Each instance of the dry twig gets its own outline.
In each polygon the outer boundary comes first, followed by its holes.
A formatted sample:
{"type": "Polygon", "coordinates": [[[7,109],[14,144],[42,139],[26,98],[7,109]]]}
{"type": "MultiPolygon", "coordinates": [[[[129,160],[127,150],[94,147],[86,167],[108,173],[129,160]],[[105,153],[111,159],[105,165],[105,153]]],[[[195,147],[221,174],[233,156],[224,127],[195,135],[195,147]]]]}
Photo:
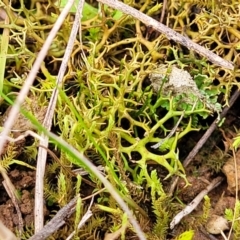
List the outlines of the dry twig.
{"type": "MultiPolygon", "coordinates": [[[[62,226],[64,225],[67,219],[68,218],[75,212],[77,200],[78,200],[79,196],[76,196],[75,198],[71,200],[68,204],[58,211],[56,215],[52,218],[50,222],[49,222],[37,233],[32,236],[29,240],[44,240],[56,231],[62,226]]],[[[82,201],[92,198],[97,195],[101,192],[105,190],[105,188],[102,189],[89,196],[82,199],[82,201]]],[[[83,222],[82,220],[81,223],[83,222]]]]}
{"type": "Polygon", "coordinates": [[[5,240],[17,240],[17,237],[3,224],[1,220],[0,221],[0,239],[5,240]]]}
{"type": "MultiPolygon", "coordinates": [[[[43,122],[43,126],[47,129],[50,130],[57,100],[58,93],[58,89],[61,85],[63,81],[64,76],[70,56],[71,55],[75,39],[79,28],[82,11],[84,1],[80,0],[71,33],[69,39],[68,43],[63,59],[58,75],[55,88],[52,94],[45,118],[43,122]]],[[[48,138],[43,134],[40,136],[44,139],[40,141],[40,145],[44,146],[46,148],[40,147],[38,153],[37,166],[36,175],[35,198],[35,209],[34,213],[35,221],[35,233],[42,229],[44,221],[43,210],[43,191],[44,177],[46,162],[47,153],[46,149],[48,146],[48,138]]],[[[66,4],[65,8],[70,6],[71,7],[73,3],[72,0],[66,4]]]]}
{"type": "Polygon", "coordinates": [[[164,18],[166,10],[167,10],[167,0],[163,0],[163,5],[160,19],[160,22],[163,23],[164,18]]]}
{"type": "MultiPolygon", "coordinates": [[[[0,143],[0,155],[2,152],[5,144],[7,140],[8,135],[15,121],[17,115],[20,109],[21,104],[24,102],[25,98],[28,94],[29,90],[32,85],[34,80],[41,65],[45,57],[52,42],[59,30],[69,11],[74,2],[74,0],[69,0],[49,34],[33,65],[33,66],[24,84],[20,91],[16,100],[10,112],[7,120],[5,121],[3,130],[1,134],[0,143]]],[[[36,207],[41,209],[41,204],[36,207]]],[[[6,174],[4,179],[8,178],[6,174]]],[[[39,227],[36,228],[39,229],[39,227]]],[[[41,224],[40,227],[41,229],[41,224]]]]}
{"type": "Polygon", "coordinates": [[[167,136],[166,138],[165,136],[165,138],[161,140],[157,143],[151,146],[151,148],[156,149],[158,148],[168,140],[169,140],[176,131],[184,115],[185,111],[183,111],[183,112],[176,124],[167,136]]]}
{"type": "Polygon", "coordinates": [[[194,200],[190,203],[180,212],[175,216],[170,224],[170,228],[172,229],[180,222],[183,217],[191,213],[198,205],[204,197],[204,196],[208,194],[208,192],[209,192],[215,188],[222,182],[223,178],[221,177],[217,177],[202,191],[196,196],[194,200]]]}
{"type": "Polygon", "coordinates": [[[216,128],[220,118],[220,121],[225,117],[229,110],[238,98],[240,96],[240,92],[238,88],[234,93],[229,102],[229,105],[225,107],[220,115],[220,117],[216,119],[202,137],[197,144],[189,154],[185,160],[184,159],[183,166],[185,167],[189,165],[189,164],[199,151],[211,135],[216,128]]]}
{"type": "Polygon", "coordinates": [[[54,26],[50,32],[34,63],[32,68],[18,95],[18,96],[10,112],[7,120],[4,124],[4,128],[1,134],[0,143],[0,155],[2,152],[5,144],[7,140],[7,136],[8,136],[13,125],[17,115],[20,109],[21,104],[24,102],[25,98],[28,94],[30,87],[31,87],[39,69],[45,57],[52,42],[59,30],[69,11],[74,2],[74,0],[69,0],[61,13],[54,26]]]}
{"type": "Polygon", "coordinates": [[[235,68],[234,67],[232,63],[228,61],[225,60],[207,49],[195,43],[191,40],[189,38],[185,37],[171,29],[159,22],[141,12],[119,1],[115,0],[97,0],[97,1],[107,5],[124,13],[130,15],[139,20],[148,26],[150,26],[156,30],[166,35],[167,38],[181,44],[189,49],[196,51],[196,52],[205,57],[210,61],[215,64],[231,70],[235,68]]]}
{"type": "MultiPolygon", "coordinates": [[[[87,211],[82,218],[78,225],[77,229],[79,230],[93,214],[91,210],[94,198],[93,196],[92,198],[87,211]]],[[[74,230],[67,238],[66,240],[71,240],[74,236],[75,233],[76,235],[76,231],[74,230]]]]}
{"type": "Polygon", "coordinates": [[[19,223],[18,225],[18,229],[20,236],[23,232],[23,225],[24,227],[23,221],[22,214],[19,207],[18,200],[16,197],[14,192],[12,192],[12,189],[8,187],[8,184],[7,186],[6,181],[3,181],[3,185],[5,188],[9,196],[10,197],[15,208],[17,213],[19,223]]]}
{"type": "Polygon", "coordinates": [[[71,216],[74,211],[75,211],[75,207],[78,197],[76,197],[70,201],[67,205],[60,210],[58,212],[51,221],[50,221],[37,233],[30,238],[28,239],[31,240],[43,240],[45,239],[52,234],[58,229],[65,224],[66,219],[71,216]]]}
{"type": "MultiPolygon", "coordinates": [[[[213,132],[216,128],[219,121],[219,116],[211,125],[208,129],[195,146],[183,162],[183,166],[186,167],[187,167],[199,151],[205,143],[209,138],[213,132]]],[[[227,106],[225,107],[220,115],[220,121],[224,118],[229,110],[238,98],[240,95],[240,91],[237,89],[234,93],[229,102],[229,106],[227,106]]],[[[170,189],[169,194],[172,195],[174,191],[178,181],[179,177],[176,177],[172,182],[170,189]]]]}
{"type": "Polygon", "coordinates": [[[89,172],[94,174],[103,184],[108,191],[112,196],[127,215],[129,219],[129,221],[132,225],[137,235],[140,240],[146,240],[145,236],[135,218],[132,212],[124,201],[122,197],[120,195],[112,185],[91,161],[89,161],[87,157],[81,153],[76,150],[76,149],[61,138],[52,133],[48,131],[44,131],[46,135],[50,137],[52,140],[71,152],[72,156],[73,156],[77,159],[81,159],[81,161],[86,168],[89,172]]]}
{"type": "MultiPolygon", "coordinates": [[[[236,185],[235,192],[235,200],[236,202],[239,201],[238,195],[239,189],[238,178],[239,180],[238,172],[238,168],[237,163],[236,154],[234,149],[232,149],[234,163],[235,175],[235,187],[236,185]]],[[[231,227],[229,231],[227,240],[229,240],[232,234],[233,230],[233,223],[238,220],[237,217],[236,209],[233,213],[233,217],[231,227]]],[[[236,205],[235,206],[236,208],[236,205]]]]}

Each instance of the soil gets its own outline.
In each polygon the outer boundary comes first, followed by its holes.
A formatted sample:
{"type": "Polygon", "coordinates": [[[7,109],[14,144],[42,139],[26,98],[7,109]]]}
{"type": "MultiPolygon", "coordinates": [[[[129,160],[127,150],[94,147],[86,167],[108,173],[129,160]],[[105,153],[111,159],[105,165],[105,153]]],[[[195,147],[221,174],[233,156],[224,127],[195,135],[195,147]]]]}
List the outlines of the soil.
{"type": "MultiPolygon", "coordinates": [[[[199,228],[193,227],[195,229],[194,240],[215,239],[221,240],[225,238],[220,234],[211,234],[206,230],[211,227],[212,219],[215,224],[217,221],[214,217],[223,217],[226,209],[234,209],[236,198],[236,167],[237,165],[238,181],[238,187],[240,182],[239,173],[240,173],[239,166],[240,152],[239,150],[235,153],[236,157],[236,163],[235,163],[230,146],[235,136],[236,138],[236,133],[235,129],[240,127],[238,119],[239,113],[237,106],[239,103],[239,98],[238,100],[229,112],[222,127],[216,130],[196,156],[193,161],[186,169],[187,179],[190,184],[188,187],[182,178],[178,183],[177,195],[183,203],[187,204],[191,202],[202,190],[206,188],[213,179],[218,176],[223,176],[224,179],[220,185],[211,191],[208,195],[211,200],[211,205],[210,216],[207,222],[204,226],[199,228]]],[[[191,214],[184,218],[184,223],[193,226],[196,224],[196,219],[200,216],[202,216],[203,210],[203,200],[191,214]]],[[[199,136],[195,135],[184,142],[184,146],[191,144],[195,145],[202,134],[199,136]]],[[[227,225],[227,230],[223,231],[227,237],[231,226],[227,225]]],[[[176,227],[175,231],[182,231],[180,226],[176,227]]]]}
{"type": "MultiPolygon", "coordinates": [[[[7,174],[10,180],[14,187],[17,192],[13,193],[17,202],[14,204],[10,197],[11,193],[6,191],[4,184],[4,178],[0,174],[0,219],[6,227],[15,232],[17,231],[22,232],[24,225],[25,229],[32,226],[33,226],[34,218],[34,198],[35,176],[35,171],[29,169],[29,168],[21,166],[22,165],[12,164],[7,174]],[[19,211],[16,211],[16,204],[19,208],[19,211]]],[[[22,154],[24,150],[28,145],[28,141],[24,138],[23,138],[14,142],[9,141],[6,143],[2,153],[3,158],[9,159],[9,158],[21,160],[24,162],[29,162],[24,159],[26,155],[22,154]]],[[[34,129],[30,121],[25,118],[21,113],[19,113],[12,128],[13,130],[11,137],[16,139],[22,135],[24,131],[29,130],[34,130],[34,129]]],[[[33,95],[23,104],[23,108],[28,111],[32,111],[39,121],[42,122],[46,111],[46,107],[36,105],[37,100],[33,95]]],[[[10,106],[6,111],[1,118],[1,127],[8,116],[9,112],[12,108],[10,106]]],[[[45,209],[44,214],[48,213],[48,209],[45,209]]]]}
{"type": "MultiPolygon", "coordinates": [[[[238,108],[240,100],[238,100],[228,114],[222,127],[216,130],[189,166],[185,170],[189,184],[187,187],[184,179],[179,180],[176,191],[178,199],[185,204],[190,203],[201,191],[205,189],[214,178],[218,176],[224,176],[224,181],[207,195],[211,198],[211,212],[210,217],[206,225],[198,228],[194,228],[195,220],[202,215],[203,203],[200,203],[198,207],[188,216],[182,221],[195,229],[194,240],[215,239],[221,240],[225,238],[220,234],[210,234],[206,229],[210,229],[211,217],[223,217],[226,209],[233,209],[235,202],[236,183],[235,180],[236,172],[234,160],[232,153],[229,149],[233,139],[236,135],[236,129],[240,128],[239,119],[239,110],[238,108]]],[[[14,204],[2,183],[4,179],[0,176],[0,188],[1,192],[0,199],[0,219],[8,228],[14,232],[20,232],[28,228],[33,229],[34,217],[34,199],[35,177],[35,171],[23,166],[16,164],[12,164],[8,172],[8,176],[17,191],[18,201],[14,204]],[[16,205],[19,206],[20,212],[16,211],[16,205]]],[[[190,134],[180,142],[179,148],[181,151],[180,159],[184,159],[202,136],[204,131],[198,133],[190,134]]],[[[3,154],[8,154],[9,149],[14,148],[14,159],[18,159],[24,161],[24,154],[22,154],[25,147],[30,144],[25,138],[13,143],[8,142],[5,147],[3,154]]],[[[18,138],[26,128],[32,130],[31,123],[19,114],[19,119],[16,119],[14,129],[23,130],[19,132],[13,132],[12,138],[18,138]]],[[[46,108],[43,106],[32,113],[37,117],[40,122],[45,114],[46,108]]],[[[180,225],[175,227],[174,232],[175,236],[182,232],[182,227],[180,225]]],[[[50,212],[60,210],[45,207],[44,215],[47,216],[50,212]]],[[[237,166],[240,166],[240,151],[236,152],[237,166]]],[[[89,196],[89,188],[81,191],[82,196],[89,196]]],[[[3,122],[8,116],[9,108],[2,118],[3,122]]],[[[238,176],[240,176],[240,168],[237,167],[238,176]]],[[[33,105],[35,100],[33,96],[31,103],[33,105]]],[[[30,110],[31,108],[25,105],[26,109],[30,110]]],[[[213,119],[208,119],[210,124],[213,119]]],[[[229,229],[228,225],[223,227],[229,229]]],[[[228,230],[224,233],[228,235],[228,230]]],[[[240,181],[238,178],[238,184],[240,181]]]]}
{"type": "MultiPolygon", "coordinates": [[[[235,202],[235,191],[234,164],[232,154],[229,150],[229,142],[236,136],[234,127],[239,128],[239,119],[238,101],[227,115],[224,125],[219,129],[215,131],[213,135],[208,141],[195,158],[193,162],[186,168],[187,179],[190,185],[185,187],[185,181],[181,179],[178,183],[176,192],[179,200],[186,204],[189,203],[217,176],[224,176],[224,181],[207,195],[211,198],[211,216],[223,216],[226,209],[233,209],[235,202]]],[[[33,227],[34,218],[34,198],[35,176],[35,171],[17,164],[13,164],[9,170],[8,175],[12,183],[18,191],[19,198],[18,205],[22,216],[24,229],[33,227]]],[[[5,189],[3,183],[3,179],[0,175],[0,218],[9,229],[15,232],[21,230],[22,226],[19,221],[20,218],[12,201],[5,189]]],[[[194,240],[215,239],[220,240],[225,238],[220,234],[210,234],[207,230],[210,219],[206,225],[195,229],[194,240]]],[[[189,216],[184,218],[184,223],[194,227],[197,217],[202,215],[203,203],[200,203],[198,207],[189,216]]],[[[184,151],[186,155],[191,149],[192,145],[196,144],[203,132],[190,136],[181,143],[185,147],[184,151]]],[[[20,145],[16,145],[19,151],[17,155],[20,158],[25,155],[20,154],[22,149],[23,141],[20,145]]],[[[45,216],[49,215],[54,209],[45,208],[45,216]]],[[[174,233],[181,232],[181,224],[174,229],[174,233]]],[[[240,150],[236,154],[238,162],[240,158],[240,150]]],[[[224,233],[228,235],[228,230],[224,233]]]]}
{"type": "MultiPolygon", "coordinates": [[[[23,220],[23,224],[26,228],[32,226],[34,221],[34,197],[35,175],[35,171],[30,171],[21,167],[16,165],[12,170],[7,173],[11,181],[17,190],[19,195],[19,199],[18,203],[23,220]]],[[[19,226],[19,217],[17,213],[14,205],[12,201],[9,197],[2,183],[3,179],[4,178],[0,177],[0,189],[1,193],[0,198],[0,218],[2,221],[10,230],[15,231],[19,226]]],[[[48,210],[45,208],[45,215],[48,215],[48,210]]]]}
{"type": "MultiPolygon", "coordinates": [[[[116,81],[123,82],[128,90],[122,95],[127,97],[129,105],[137,100],[129,101],[128,96],[135,95],[134,77],[141,79],[143,74],[148,74],[145,80],[154,82],[149,71],[152,70],[149,64],[168,63],[180,64],[182,69],[178,71],[176,67],[172,67],[177,77],[173,79],[167,67],[163,79],[157,85],[159,95],[159,88],[168,95],[170,90],[174,96],[188,92],[200,99],[202,103],[215,113],[217,109],[208,102],[208,98],[199,91],[197,84],[193,83],[190,74],[195,76],[195,65],[200,69],[199,76],[209,73],[210,80],[214,79],[214,84],[208,87],[212,95],[217,90],[229,94],[228,90],[239,82],[239,74],[236,69],[230,75],[225,69],[208,67],[209,62],[204,57],[185,47],[178,48],[182,44],[161,37],[149,24],[137,22],[136,27],[132,23],[131,18],[112,21],[118,12],[111,16],[110,8],[97,7],[98,1],[88,0],[103,18],[82,24],[81,33],[76,39],[66,75],[63,83],[66,94],[78,95],[78,91],[98,83],[85,76],[95,77],[91,64],[103,70],[100,86],[115,85],[111,90],[101,88],[102,92],[97,98],[104,99],[112,94],[111,99],[115,99],[117,89],[116,81]],[[111,76],[119,72],[114,69],[119,68],[120,74],[117,80],[104,73],[111,68],[111,76]],[[130,70],[129,60],[132,55],[137,58],[132,63],[134,71],[130,70]],[[122,24],[117,29],[126,29],[127,31],[114,31],[116,21],[122,24]],[[92,62],[88,67],[83,67],[83,57],[92,62]],[[124,83],[124,64],[127,64],[127,81],[124,83]],[[165,81],[169,74],[169,84],[165,81]],[[124,52],[124,48],[133,50],[124,52]],[[94,52],[90,51],[94,45],[94,52]],[[183,85],[185,79],[189,80],[183,85]]],[[[186,238],[176,238],[187,229],[194,229],[194,240],[224,239],[218,228],[221,224],[221,231],[228,237],[231,225],[223,219],[226,209],[234,209],[238,193],[236,189],[240,182],[240,151],[236,151],[236,158],[230,148],[240,126],[240,98],[226,116],[224,124],[216,130],[185,171],[186,179],[180,179],[171,199],[174,212],[169,214],[173,217],[187,205],[217,177],[222,177],[223,181],[207,194],[210,200],[209,215],[205,222],[201,220],[207,200],[202,200],[193,212],[183,218],[173,230],[167,229],[167,240],[186,240],[186,238]],[[216,221],[219,226],[215,226],[216,221]]],[[[239,16],[237,5],[226,7],[227,3],[223,3],[218,16],[215,1],[179,1],[159,1],[153,1],[140,9],[145,13],[151,15],[158,21],[165,15],[161,22],[180,33],[239,66],[239,36],[237,27],[239,16]],[[215,26],[216,17],[220,19],[221,27],[215,26]],[[160,18],[159,12],[164,13],[160,18]]],[[[7,171],[3,172],[0,164],[0,221],[18,236],[24,231],[28,232],[20,239],[26,239],[34,233],[34,201],[36,178],[35,173],[37,148],[33,137],[29,136],[15,142],[7,142],[0,157],[7,171]],[[32,155],[28,158],[26,152],[34,148],[32,155]],[[11,183],[6,184],[8,177],[11,183]]],[[[34,60],[33,52],[37,55],[50,32],[49,26],[53,24],[60,11],[54,1],[14,1],[6,15],[4,6],[0,8],[0,14],[6,24],[10,20],[6,17],[12,11],[10,22],[15,15],[24,22],[25,29],[12,24],[8,39],[13,42],[14,47],[9,50],[9,65],[5,66],[5,80],[11,84],[4,91],[9,97],[8,91],[14,92],[21,88],[34,60]],[[23,29],[23,33],[18,29],[23,29]]],[[[70,19],[62,25],[36,77],[32,90],[22,107],[42,122],[46,112],[46,103],[34,95],[46,91],[46,97],[54,86],[53,82],[64,56],[72,23],[74,19],[74,10],[70,19]],[[44,87],[34,93],[38,86],[44,87]]],[[[141,211],[137,209],[137,217],[143,230],[151,233],[157,217],[153,208],[150,188],[143,180],[143,186],[131,185],[132,189],[128,189],[136,202],[147,216],[143,219],[141,211]]],[[[94,200],[109,201],[109,209],[102,211],[94,205],[93,210],[103,215],[104,222],[97,229],[93,227],[94,235],[91,239],[103,239],[107,232],[115,231],[118,223],[110,209],[111,205],[118,209],[118,205],[105,194],[94,200]]],[[[204,131],[189,133],[178,142],[179,158],[183,161],[203,135],[204,131]]],[[[48,159],[46,169],[52,170],[44,175],[53,182],[53,188],[58,185],[57,179],[63,168],[67,173],[74,163],[59,166],[52,157],[48,159]]],[[[65,205],[64,196],[60,199],[49,199],[45,190],[46,202],[44,208],[45,223],[55,215],[65,205]]],[[[32,123],[19,113],[12,128],[11,137],[15,139],[22,135],[25,131],[34,130],[32,123]]],[[[121,163],[122,159],[117,148],[118,139],[114,145],[109,147],[117,149],[113,161],[119,168],[120,175],[128,188],[133,177],[129,170],[121,163]]],[[[149,161],[147,168],[149,172],[156,169],[164,190],[168,194],[172,178],[165,179],[168,173],[163,167],[149,161]]],[[[97,183],[87,175],[80,179],[83,183],[79,191],[82,198],[90,196],[96,188],[97,183]]],[[[68,181],[65,186],[75,193],[79,189],[71,183],[77,182],[76,177],[70,169],[68,181]]],[[[7,105],[1,106],[0,128],[8,117],[11,108],[3,109],[7,105]]],[[[71,222],[71,226],[66,225],[58,231],[73,232],[77,218],[71,222]]],[[[129,165],[140,159],[138,152],[132,152],[125,161],[130,158],[129,165]]],[[[215,120],[216,116],[201,120],[201,125],[207,128],[215,120]]],[[[78,99],[80,105],[84,97],[88,107],[97,112],[89,101],[87,94],[78,99]]],[[[119,124],[133,125],[126,117],[119,119],[119,124]]],[[[53,132],[59,133],[58,121],[54,118],[53,132]]],[[[137,114],[141,119],[141,112],[146,110],[140,105],[137,114]]],[[[189,104],[195,102],[184,97],[181,101],[189,104]]],[[[84,212],[91,202],[89,198],[84,204],[84,212]]],[[[145,91],[135,99],[145,99],[145,91]]],[[[140,126],[135,125],[134,132],[142,131],[140,126]]],[[[63,114],[73,109],[64,106],[63,114]]],[[[96,121],[96,124],[104,128],[106,124],[96,121]]],[[[134,7],[140,6],[141,1],[135,1],[134,7]]],[[[63,239],[66,235],[60,235],[56,239],[63,239]]],[[[106,130],[111,129],[111,120],[106,130]]],[[[106,107],[101,104],[101,111],[106,107]]],[[[57,150],[50,146],[50,151],[57,150]]],[[[198,105],[196,101],[192,110],[198,105]]],[[[125,131],[131,128],[126,125],[125,131]]],[[[153,100],[147,98],[146,103],[153,100]]],[[[107,179],[115,178],[107,175],[107,179]]],[[[133,232],[130,228],[125,231],[133,232]]],[[[141,82],[144,89],[145,82],[141,82]]],[[[155,75],[156,80],[160,77],[155,75]]]]}

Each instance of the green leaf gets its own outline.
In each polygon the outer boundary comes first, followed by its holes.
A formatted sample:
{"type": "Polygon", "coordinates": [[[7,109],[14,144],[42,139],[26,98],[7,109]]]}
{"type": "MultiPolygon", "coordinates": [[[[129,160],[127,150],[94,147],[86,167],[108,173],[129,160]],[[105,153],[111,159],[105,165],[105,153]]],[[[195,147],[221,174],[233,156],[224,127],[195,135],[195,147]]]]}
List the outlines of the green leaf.
{"type": "MultiPolygon", "coordinates": [[[[98,9],[97,9],[93,7],[89,4],[85,2],[84,5],[82,15],[83,13],[82,20],[82,21],[86,21],[91,19],[98,15],[98,9]]],[[[70,8],[70,13],[76,13],[77,9],[77,5],[79,1],[80,0],[75,0],[75,1],[71,9],[70,8]]],[[[61,0],[59,6],[61,10],[64,8],[68,1],[69,0],[61,0]]]]}
{"type": "Polygon", "coordinates": [[[178,236],[176,240],[192,240],[194,235],[194,231],[192,230],[188,230],[190,231],[186,231],[179,236],[178,236]]]}
{"type": "Polygon", "coordinates": [[[234,214],[232,209],[225,209],[225,213],[224,217],[229,221],[232,221],[233,219],[234,214]]]}
{"type": "Polygon", "coordinates": [[[233,146],[236,150],[240,145],[240,135],[239,135],[235,138],[234,139],[233,146]]]}

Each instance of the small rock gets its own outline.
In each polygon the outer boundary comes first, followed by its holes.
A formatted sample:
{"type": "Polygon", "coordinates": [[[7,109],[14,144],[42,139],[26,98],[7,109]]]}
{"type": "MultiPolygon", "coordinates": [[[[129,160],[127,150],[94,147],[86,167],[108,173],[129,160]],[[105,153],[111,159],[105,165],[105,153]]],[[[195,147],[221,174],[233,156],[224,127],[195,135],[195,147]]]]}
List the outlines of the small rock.
{"type": "Polygon", "coordinates": [[[223,167],[223,172],[227,178],[228,188],[228,189],[231,194],[235,194],[236,188],[236,173],[238,178],[237,181],[238,187],[240,184],[240,150],[238,150],[236,154],[236,169],[235,167],[234,158],[232,157],[229,159],[228,160],[223,167]]]}
{"type": "Polygon", "coordinates": [[[180,99],[179,102],[184,102],[188,104],[193,106],[199,101],[203,103],[208,109],[214,112],[218,112],[222,110],[220,104],[215,103],[215,104],[211,103],[209,96],[204,95],[202,91],[199,90],[196,83],[190,74],[186,71],[175,66],[169,66],[161,65],[150,74],[149,73],[149,78],[152,84],[153,91],[158,93],[160,89],[162,94],[167,96],[170,92],[173,97],[181,97],[181,101],[180,99]]]}
{"type": "Polygon", "coordinates": [[[224,231],[229,229],[228,223],[226,219],[221,216],[216,215],[212,215],[208,221],[206,225],[206,228],[209,233],[214,234],[219,234],[224,231]]]}

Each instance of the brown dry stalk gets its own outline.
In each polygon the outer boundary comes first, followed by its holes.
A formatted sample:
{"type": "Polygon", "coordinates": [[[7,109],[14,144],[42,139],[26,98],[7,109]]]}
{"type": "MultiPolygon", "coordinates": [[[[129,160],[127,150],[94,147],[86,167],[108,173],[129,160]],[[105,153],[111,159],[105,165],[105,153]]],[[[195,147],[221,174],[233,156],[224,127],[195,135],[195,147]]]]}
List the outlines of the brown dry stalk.
{"type": "Polygon", "coordinates": [[[78,197],[79,196],[77,196],[68,203],[68,204],[58,211],[58,212],[45,226],[29,239],[30,240],[41,240],[45,239],[52,234],[58,229],[65,224],[66,220],[75,212],[75,208],[78,197]]]}
{"type": "MultiPolygon", "coordinates": [[[[0,154],[1,154],[4,148],[4,146],[7,140],[7,137],[14,124],[15,120],[20,109],[21,104],[23,103],[25,99],[28,94],[30,88],[43,61],[54,38],[58,32],[71,7],[74,1],[73,0],[69,0],[59,17],[47,38],[41,50],[38,55],[28,76],[10,112],[7,120],[5,121],[4,128],[1,134],[0,143],[0,154]]],[[[41,218],[39,222],[41,223],[37,225],[37,230],[42,228],[43,222],[43,217],[41,218]]],[[[39,206],[38,204],[37,209],[44,210],[42,209],[40,204],[39,206]]],[[[42,216],[40,213],[40,217],[42,216]]],[[[10,186],[9,183],[8,186],[10,186]]]]}
{"type": "Polygon", "coordinates": [[[170,224],[170,229],[173,229],[182,219],[184,217],[191,213],[198,205],[201,202],[205,195],[206,195],[212,190],[218,186],[219,186],[223,179],[222,177],[218,177],[213,180],[212,181],[207,187],[196,196],[193,201],[188,204],[184,209],[175,216],[170,224]]]}
{"type": "Polygon", "coordinates": [[[57,34],[69,11],[71,7],[74,2],[74,0],[69,0],[68,2],[62,11],[54,26],[50,32],[42,48],[38,54],[35,62],[34,63],[32,68],[20,91],[16,100],[9,114],[7,121],[5,121],[4,128],[2,132],[1,131],[0,146],[0,155],[2,151],[4,146],[4,145],[11,130],[21,105],[24,101],[29,92],[30,87],[31,87],[41,65],[46,55],[53,40],[57,34]]]}
{"type": "MultiPolygon", "coordinates": [[[[43,122],[43,126],[50,131],[58,95],[58,87],[62,87],[61,86],[67,66],[73,47],[74,43],[78,30],[80,22],[82,11],[83,0],[80,0],[77,13],[76,12],[75,20],[68,43],[63,59],[58,75],[56,83],[56,87],[53,92],[51,97],[47,111],[43,122]]],[[[35,221],[35,234],[42,229],[44,224],[43,207],[44,194],[43,193],[44,177],[46,162],[47,153],[46,149],[48,146],[48,138],[43,133],[42,136],[43,140],[40,141],[40,145],[44,146],[45,148],[41,147],[38,152],[37,165],[36,175],[35,196],[34,223],[35,221]]],[[[73,5],[73,1],[69,0],[65,6],[69,12],[71,6],[73,5]]]]}
{"type": "Polygon", "coordinates": [[[97,0],[97,1],[107,5],[124,13],[130,15],[135,18],[139,20],[145,24],[164,34],[167,38],[172,40],[190,49],[195,51],[201,55],[205,57],[210,61],[215,64],[222,67],[233,70],[234,68],[233,64],[229,61],[225,60],[214,53],[203,47],[194,42],[188,38],[183,36],[175,31],[166,26],[150,17],[143,13],[123,3],[116,0],[97,0]]]}
{"type": "Polygon", "coordinates": [[[3,181],[2,183],[6,190],[8,194],[12,201],[13,205],[14,205],[16,210],[19,223],[18,224],[18,229],[20,236],[23,232],[23,227],[24,225],[21,211],[19,206],[18,199],[16,197],[14,192],[12,192],[12,188],[9,188],[9,184],[7,184],[7,181],[3,181]]]}
{"type": "Polygon", "coordinates": [[[1,220],[0,221],[0,239],[9,240],[18,240],[16,236],[3,224],[1,220]]]}

